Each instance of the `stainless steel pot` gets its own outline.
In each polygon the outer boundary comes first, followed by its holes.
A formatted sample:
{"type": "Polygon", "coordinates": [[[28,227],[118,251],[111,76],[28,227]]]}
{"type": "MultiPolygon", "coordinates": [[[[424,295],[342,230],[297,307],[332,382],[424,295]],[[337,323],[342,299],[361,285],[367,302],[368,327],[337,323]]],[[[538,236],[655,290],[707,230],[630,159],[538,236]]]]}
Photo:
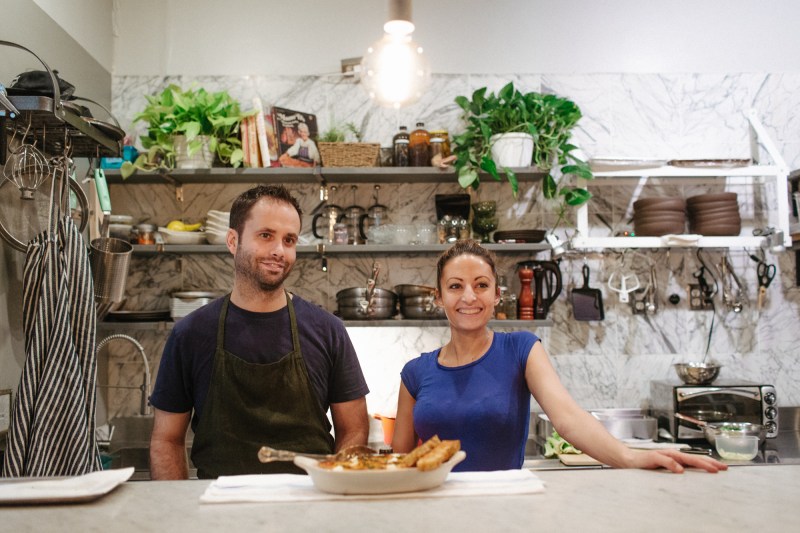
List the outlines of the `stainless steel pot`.
{"type": "Polygon", "coordinates": [[[394,286],[395,291],[400,298],[410,297],[414,297],[435,296],[435,288],[421,285],[405,284],[394,286]]]}
{"type": "Polygon", "coordinates": [[[442,319],[446,318],[443,308],[436,306],[414,305],[404,305],[401,301],[400,308],[400,313],[407,319],[442,319]]]}
{"type": "Polygon", "coordinates": [[[767,431],[765,425],[752,423],[740,422],[710,423],[679,413],[675,413],[675,417],[683,421],[691,423],[701,429],[705,438],[710,445],[715,446],[717,436],[724,431],[734,433],[738,435],[750,435],[759,437],[759,447],[764,443],[767,431]]]}
{"type": "Polygon", "coordinates": [[[337,294],[338,315],[342,318],[349,320],[372,319],[389,319],[397,314],[397,295],[390,290],[378,288],[373,289],[371,296],[368,288],[357,287],[340,290],[337,294]]]}

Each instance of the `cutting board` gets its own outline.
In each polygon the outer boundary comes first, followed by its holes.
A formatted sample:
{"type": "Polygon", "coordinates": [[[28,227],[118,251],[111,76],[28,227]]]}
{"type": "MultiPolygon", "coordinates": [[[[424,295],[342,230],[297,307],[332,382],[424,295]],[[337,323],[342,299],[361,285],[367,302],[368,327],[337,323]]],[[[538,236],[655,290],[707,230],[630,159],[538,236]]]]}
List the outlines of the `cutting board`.
{"type": "Polygon", "coordinates": [[[567,466],[602,466],[603,463],[585,454],[562,454],[558,456],[561,463],[567,466]]]}

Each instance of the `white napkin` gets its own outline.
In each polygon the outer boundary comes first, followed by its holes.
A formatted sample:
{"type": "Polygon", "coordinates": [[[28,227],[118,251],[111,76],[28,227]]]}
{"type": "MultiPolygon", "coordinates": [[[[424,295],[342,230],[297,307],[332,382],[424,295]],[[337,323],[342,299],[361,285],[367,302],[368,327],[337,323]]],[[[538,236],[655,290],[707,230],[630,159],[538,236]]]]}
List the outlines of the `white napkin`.
{"type": "Polygon", "coordinates": [[[0,484],[0,502],[9,503],[20,503],[78,501],[93,499],[109,492],[117,486],[130,478],[134,471],[133,466],[122,469],[106,470],[98,471],[79,476],[58,478],[4,478],[0,484]]]}
{"type": "Polygon", "coordinates": [[[289,474],[223,476],[212,482],[200,498],[201,503],[265,502],[321,501],[326,500],[383,499],[472,496],[509,495],[539,493],[544,491],[544,483],[530,470],[508,470],[487,472],[451,472],[443,485],[426,491],[389,494],[367,495],[344,495],[327,493],[317,490],[314,486],[310,476],[289,474]]]}

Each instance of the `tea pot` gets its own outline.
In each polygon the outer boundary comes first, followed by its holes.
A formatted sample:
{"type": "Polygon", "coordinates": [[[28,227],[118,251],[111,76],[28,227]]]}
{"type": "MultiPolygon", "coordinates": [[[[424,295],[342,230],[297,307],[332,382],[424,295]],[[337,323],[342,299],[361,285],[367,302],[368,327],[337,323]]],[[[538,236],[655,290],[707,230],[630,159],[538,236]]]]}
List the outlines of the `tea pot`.
{"type": "MultiPolygon", "coordinates": [[[[518,270],[529,269],[533,271],[532,290],[533,319],[545,319],[549,311],[550,306],[556,299],[560,293],[562,288],[562,278],[560,269],[557,263],[553,261],[525,261],[517,264],[518,270]]],[[[519,298],[520,306],[522,306],[523,299],[528,300],[528,295],[521,294],[519,298]]],[[[519,276],[522,278],[522,271],[519,276]]],[[[522,308],[519,313],[522,314],[522,308]]]]}
{"type": "Polygon", "coordinates": [[[375,185],[375,204],[369,207],[366,214],[361,215],[358,222],[358,228],[361,238],[367,240],[367,232],[369,228],[379,227],[385,225],[389,222],[389,208],[382,204],[378,203],[378,193],[380,189],[380,185],[375,185]]]}
{"type": "Polygon", "coordinates": [[[355,203],[357,186],[353,185],[351,189],[353,193],[353,204],[345,208],[340,221],[347,225],[348,237],[348,244],[364,244],[366,238],[360,230],[360,222],[362,218],[366,213],[365,209],[355,203]]]}
{"type": "Polygon", "coordinates": [[[325,241],[328,245],[334,243],[334,226],[343,215],[343,211],[340,206],[333,204],[328,204],[322,208],[321,212],[315,215],[312,220],[312,231],[314,236],[325,241]],[[318,232],[318,221],[322,221],[319,228],[321,232],[318,232]]]}

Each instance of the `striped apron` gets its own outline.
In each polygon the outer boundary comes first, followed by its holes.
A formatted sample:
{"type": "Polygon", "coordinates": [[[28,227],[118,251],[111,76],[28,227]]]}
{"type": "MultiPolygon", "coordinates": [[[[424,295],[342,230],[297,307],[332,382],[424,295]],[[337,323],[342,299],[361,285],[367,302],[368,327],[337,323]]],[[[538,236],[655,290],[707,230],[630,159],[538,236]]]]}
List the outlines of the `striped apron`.
{"type": "MultiPolygon", "coordinates": [[[[59,201],[54,201],[55,178],[51,180],[50,228],[28,243],[23,275],[23,321],[26,357],[18,390],[13,407],[2,474],[8,477],[37,476],[67,476],[84,474],[101,468],[95,437],[96,382],[96,317],[91,268],[84,239],[69,215],[60,216],[59,201]]],[[[69,178],[59,180],[65,185],[69,178]]]]}

